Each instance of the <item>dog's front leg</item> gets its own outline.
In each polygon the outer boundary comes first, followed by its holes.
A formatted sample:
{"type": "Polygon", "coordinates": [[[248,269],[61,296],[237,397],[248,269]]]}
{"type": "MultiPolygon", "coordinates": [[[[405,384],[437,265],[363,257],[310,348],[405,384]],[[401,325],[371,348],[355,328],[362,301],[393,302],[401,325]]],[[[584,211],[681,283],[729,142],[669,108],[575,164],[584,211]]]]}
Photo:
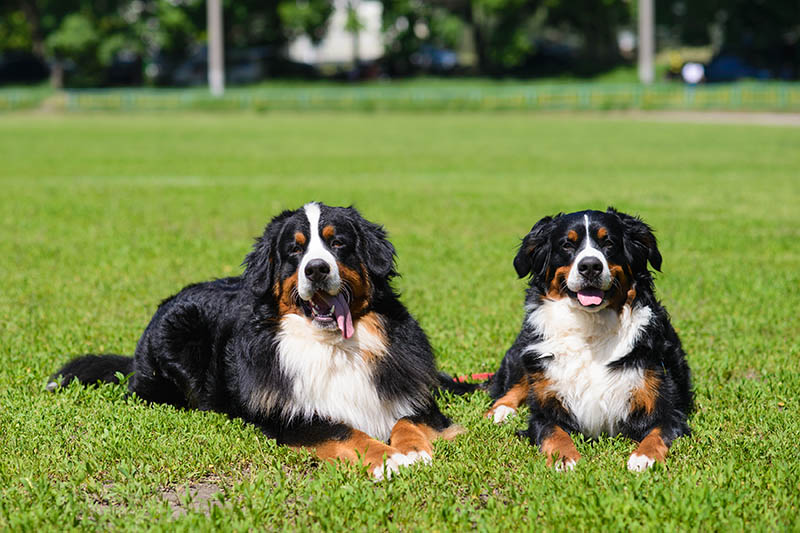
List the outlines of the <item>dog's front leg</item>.
{"type": "Polygon", "coordinates": [[[321,459],[332,462],[343,461],[355,464],[363,464],[374,478],[379,479],[389,477],[408,461],[398,450],[360,431],[343,424],[316,418],[312,420],[296,421],[289,423],[263,424],[262,429],[268,436],[275,438],[278,443],[296,449],[306,449],[321,459]]]}
{"type": "Polygon", "coordinates": [[[351,429],[348,435],[343,438],[336,438],[322,441],[305,447],[311,450],[321,459],[334,462],[340,460],[358,464],[364,464],[372,476],[378,480],[388,478],[402,466],[409,464],[408,458],[395,448],[369,436],[362,431],[351,429]]]}
{"type": "Polygon", "coordinates": [[[437,439],[451,440],[466,431],[463,427],[453,423],[439,409],[435,401],[431,400],[430,404],[415,415],[398,420],[392,429],[389,442],[391,446],[407,457],[410,463],[418,462],[431,463],[433,455],[432,442],[437,439]]]}
{"type": "Polygon", "coordinates": [[[529,394],[530,380],[526,374],[518,382],[512,386],[499,398],[495,401],[490,409],[483,415],[491,419],[497,424],[505,422],[507,418],[515,414],[518,408],[527,400],[529,394]]]}
{"type": "Polygon", "coordinates": [[[391,433],[390,441],[390,445],[408,458],[410,464],[421,461],[429,465],[432,461],[433,454],[432,441],[439,437],[439,432],[435,430],[427,424],[415,422],[408,418],[403,418],[396,423],[391,433]]]}
{"type": "MultiPolygon", "coordinates": [[[[535,399],[530,402],[531,414],[527,435],[533,445],[538,446],[547,459],[547,466],[555,465],[555,469],[560,471],[572,470],[581,457],[575,446],[569,433],[559,424],[557,419],[547,415],[548,411],[540,409],[540,405],[535,399]]],[[[552,412],[558,413],[560,411],[556,410],[552,412]]]]}

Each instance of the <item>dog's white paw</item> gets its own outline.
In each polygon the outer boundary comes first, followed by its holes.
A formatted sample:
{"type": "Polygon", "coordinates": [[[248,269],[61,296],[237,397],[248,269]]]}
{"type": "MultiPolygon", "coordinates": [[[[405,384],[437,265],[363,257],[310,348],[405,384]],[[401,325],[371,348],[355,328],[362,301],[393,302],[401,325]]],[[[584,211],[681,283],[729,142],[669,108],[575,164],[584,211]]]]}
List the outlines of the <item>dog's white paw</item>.
{"type": "Polygon", "coordinates": [[[652,466],[656,460],[645,455],[641,455],[634,452],[630,457],[627,463],[627,467],[629,471],[636,472],[641,472],[646,470],[652,466]]]}
{"type": "Polygon", "coordinates": [[[417,452],[413,451],[407,454],[395,453],[390,457],[385,459],[384,463],[374,468],[372,472],[374,479],[378,481],[385,479],[390,479],[394,473],[398,472],[401,467],[407,467],[416,463],[431,464],[432,460],[431,455],[424,451],[417,452]]]}
{"type": "Polygon", "coordinates": [[[372,474],[375,481],[380,481],[384,479],[391,479],[392,475],[398,471],[401,465],[395,458],[404,460],[406,458],[401,454],[395,454],[391,457],[385,458],[383,462],[372,470],[372,474]]]}
{"type": "Polygon", "coordinates": [[[408,452],[407,457],[411,460],[411,464],[421,462],[427,465],[432,464],[432,457],[428,452],[424,451],[417,452],[413,451],[409,453],[408,452]]]}
{"type": "Polygon", "coordinates": [[[576,466],[577,461],[570,459],[563,460],[557,460],[555,466],[555,470],[561,472],[574,470],[575,464],[576,466]]]}
{"type": "Polygon", "coordinates": [[[499,405],[492,410],[490,414],[495,424],[500,424],[505,422],[508,418],[516,413],[516,409],[503,405],[499,405]]]}

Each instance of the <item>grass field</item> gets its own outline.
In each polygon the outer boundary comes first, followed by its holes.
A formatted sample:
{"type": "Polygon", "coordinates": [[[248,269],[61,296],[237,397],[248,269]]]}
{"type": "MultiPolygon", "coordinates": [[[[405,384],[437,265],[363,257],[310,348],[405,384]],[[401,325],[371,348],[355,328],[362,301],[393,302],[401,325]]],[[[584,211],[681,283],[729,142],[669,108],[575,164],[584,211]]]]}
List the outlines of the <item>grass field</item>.
{"type": "Polygon", "coordinates": [[[800,530],[800,339],[800,129],[750,126],[663,124],[559,115],[468,114],[81,115],[7,114],[0,121],[0,442],[0,529],[36,531],[73,529],[184,530],[236,529],[543,530],[800,530]],[[691,419],[694,435],[675,442],[666,465],[636,476],[624,468],[633,443],[615,437],[577,443],[584,460],[566,475],[546,469],[541,454],[514,436],[525,418],[497,427],[480,417],[490,402],[484,394],[442,400],[442,408],[469,431],[455,441],[436,443],[434,465],[411,468],[389,482],[375,484],[356,469],[319,464],[308,455],[280,448],[243,423],[213,413],[185,412],[123,398],[124,387],[71,388],[55,395],[43,391],[47,376],[71,354],[108,351],[129,354],[159,301],[187,283],[240,272],[240,262],[270,216],[313,199],[358,206],[366,217],[385,224],[398,251],[402,298],[428,332],[442,369],[454,373],[493,371],[519,329],[523,286],[510,264],[520,237],[544,214],[610,205],[640,214],[657,229],[664,261],[656,286],[681,335],[694,373],[697,408],[691,419]]]}

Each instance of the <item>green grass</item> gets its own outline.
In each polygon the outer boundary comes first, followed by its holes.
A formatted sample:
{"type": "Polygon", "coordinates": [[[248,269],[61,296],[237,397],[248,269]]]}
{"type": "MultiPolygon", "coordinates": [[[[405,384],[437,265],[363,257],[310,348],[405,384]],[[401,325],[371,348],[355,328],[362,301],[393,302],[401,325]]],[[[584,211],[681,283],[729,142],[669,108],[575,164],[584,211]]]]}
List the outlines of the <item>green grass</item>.
{"type": "Polygon", "coordinates": [[[308,114],[86,115],[6,114],[0,122],[0,438],[0,530],[128,529],[185,530],[237,529],[546,530],[798,530],[800,482],[799,350],[800,264],[800,129],[634,122],[565,115],[487,114],[308,114]],[[684,342],[694,374],[697,408],[690,421],[695,433],[674,443],[667,465],[637,476],[624,469],[633,444],[617,437],[577,443],[584,458],[574,472],[562,475],[546,468],[541,454],[514,436],[525,418],[497,427],[480,417],[490,402],[483,393],[441,401],[443,409],[469,431],[455,441],[436,443],[434,465],[409,469],[390,482],[375,484],[356,469],[317,464],[309,455],[282,449],[245,424],[213,413],[185,412],[124,399],[120,385],[45,393],[44,380],[71,354],[108,351],[129,354],[159,301],[187,283],[240,272],[240,262],[270,216],[313,199],[358,206],[366,217],[385,224],[398,251],[402,299],[428,332],[442,369],[456,373],[493,371],[519,329],[524,282],[517,280],[510,261],[521,236],[544,214],[610,205],[640,214],[656,228],[665,263],[656,285],[684,342]]]}

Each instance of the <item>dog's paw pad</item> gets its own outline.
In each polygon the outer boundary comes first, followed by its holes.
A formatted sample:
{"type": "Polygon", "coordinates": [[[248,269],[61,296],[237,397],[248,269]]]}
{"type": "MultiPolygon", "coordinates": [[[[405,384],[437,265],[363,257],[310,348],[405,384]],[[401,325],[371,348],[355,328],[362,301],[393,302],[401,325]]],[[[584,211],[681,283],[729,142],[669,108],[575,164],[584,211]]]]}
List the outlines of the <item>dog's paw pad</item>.
{"type": "Polygon", "coordinates": [[[487,417],[492,419],[495,424],[500,424],[505,422],[508,418],[516,413],[516,409],[503,405],[499,405],[491,410],[487,413],[487,417]]]}
{"type": "Polygon", "coordinates": [[[627,467],[629,471],[636,472],[641,472],[646,470],[652,466],[656,460],[645,455],[641,455],[634,452],[630,457],[627,463],[627,467]]]}

